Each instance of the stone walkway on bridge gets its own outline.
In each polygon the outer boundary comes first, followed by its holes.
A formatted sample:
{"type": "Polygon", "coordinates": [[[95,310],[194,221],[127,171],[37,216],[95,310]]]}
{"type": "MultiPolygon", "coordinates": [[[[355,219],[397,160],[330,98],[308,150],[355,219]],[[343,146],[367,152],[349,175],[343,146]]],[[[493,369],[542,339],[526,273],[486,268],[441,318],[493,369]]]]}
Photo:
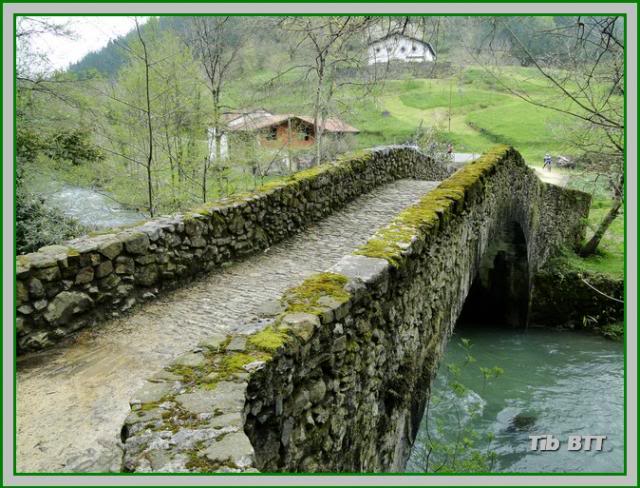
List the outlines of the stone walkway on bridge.
{"type": "Polygon", "coordinates": [[[121,455],[119,441],[120,429],[129,411],[128,401],[145,379],[155,373],[179,354],[197,345],[198,341],[214,332],[225,332],[247,319],[265,303],[278,298],[284,290],[299,283],[313,273],[325,271],[341,258],[365,242],[380,227],[385,225],[399,212],[436,186],[438,182],[401,180],[376,189],[303,232],[258,254],[139,307],[132,315],[105,323],[98,329],[84,331],[74,344],[19,358],[17,378],[17,472],[119,470],[121,455]]]}

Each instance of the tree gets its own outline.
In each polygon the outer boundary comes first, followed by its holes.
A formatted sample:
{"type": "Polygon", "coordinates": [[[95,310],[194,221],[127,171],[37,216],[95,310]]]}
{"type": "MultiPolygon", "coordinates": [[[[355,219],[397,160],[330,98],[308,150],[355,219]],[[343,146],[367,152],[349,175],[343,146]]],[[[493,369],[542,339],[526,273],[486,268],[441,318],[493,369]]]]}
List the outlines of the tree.
{"type": "Polygon", "coordinates": [[[102,80],[94,84],[95,93],[102,102],[97,119],[101,125],[100,145],[110,158],[105,177],[115,192],[124,196],[130,205],[140,206],[139,195],[144,191],[146,208],[151,216],[162,210],[179,210],[198,201],[193,191],[197,176],[193,172],[205,152],[203,115],[205,109],[197,65],[189,48],[171,30],[159,30],[157,19],[151,19],[144,26],[137,24],[135,42],[120,45],[126,56],[127,62],[115,79],[102,80]]]}
{"type": "Polygon", "coordinates": [[[578,122],[577,127],[569,132],[573,145],[584,154],[583,160],[588,162],[587,169],[608,180],[611,198],[610,210],[597,227],[593,235],[580,250],[582,257],[594,254],[604,234],[621,210],[624,199],[624,136],[625,128],[623,98],[625,86],[624,71],[624,30],[623,19],[617,16],[591,17],[578,16],[569,20],[556,21],[555,27],[538,32],[542,36],[548,38],[547,47],[554,50],[541,54],[532,49],[529,44],[507,19],[496,17],[491,19],[494,33],[503,32],[523,64],[529,64],[544,79],[553,96],[541,95],[522,87],[520,83],[499,73],[485,61],[484,66],[508,92],[534,105],[568,115],[578,122]]]}
{"type": "Polygon", "coordinates": [[[315,131],[315,155],[316,165],[321,162],[323,155],[323,138],[326,122],[331,113],[337,111],[333,105],[340,88],[347,84],[354,85],[358,84],[349,80],[340,80],[340,71],[347,68],[359,67],[363,61],[362,52],[362,42],[369,28],[373,26],[377,19],[370,17],[348,17],[329,16],[325,17],[294,17],[286,18],[281,21],[282,28],[295,36],[294,42],[298,52],[305,61],[297,67],[303,68],[305,80],[312,77],[313,102],[312,107],[315,131]]]}
{"type": "Polygon", "coordinates": [[[216,155],[210,154],[204,160],[202,172],[202,198],[205,203],[207,199],[207,181],[208,173],[213,161],[220,162],[221,158],[222,136],[224,128],[222,117],[223,108],[222,103],[224,91],[227,85],[233,78],[234,69],[237,63],[238,53],[243,44],[242,36],[238,35],[236,22],[232,17],[194,17],[191,24],[192,28],[188,42],[193,46],[193,50],[203,69],[206,86],[211,98],[212,110],[210,125],[214,143],[212,148],[216,155]]]}
{"type": "Polygon", "coordinates": [[[34,40],[45,34],[69,38],[71,34],[67,26],[45,17],[28,17],[20,16],[17,20],[16,40],[17,46],[16,85],[16,179],[15,183],[16,239],[16,254],[33,252],[43,246],[76,236],[86,230],[76,220],[66,217],[56,208],[49,206],[41,197],[25,189],[24,178],[27,166],[33,167],[40,155],[47,154],[57,160],[68,159],[77,164],[88,159],[96,160],[102,157],[91,143],[87,133],[48,123],[51,110],[46,110],[45,106],[51,99],[68,101],[61,88],[67,89],[76,80],[62,77],[53,71],[46,55],[34,48],[34,40]],[[49,129],[50,124],[57,128],[53,131],[49,129]]]}

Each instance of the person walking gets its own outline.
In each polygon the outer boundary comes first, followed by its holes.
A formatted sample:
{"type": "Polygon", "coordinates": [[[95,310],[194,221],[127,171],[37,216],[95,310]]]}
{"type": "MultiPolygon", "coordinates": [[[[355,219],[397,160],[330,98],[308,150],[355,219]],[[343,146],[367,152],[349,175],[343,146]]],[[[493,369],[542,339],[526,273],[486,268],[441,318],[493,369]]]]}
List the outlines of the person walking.
{"type": "Polygon", "coordinates": [[[450,143],[448,143],[447,148],[447,157],[451,160],[453,160],[453,145],[450,143]]]}
{"type": "Polygon", "coordinates": [[[549,170],[547,171],[551,171],[552,159],[552,157],[547,153],[544,158],[543,170],[546,168],[549,170]]]}

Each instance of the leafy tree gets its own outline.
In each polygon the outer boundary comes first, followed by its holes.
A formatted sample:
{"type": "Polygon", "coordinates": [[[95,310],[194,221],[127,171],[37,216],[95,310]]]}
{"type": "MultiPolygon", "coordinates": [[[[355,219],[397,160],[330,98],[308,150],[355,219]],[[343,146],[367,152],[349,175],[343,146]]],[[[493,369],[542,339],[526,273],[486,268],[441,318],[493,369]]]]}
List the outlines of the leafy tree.
{"type": "Polygon", "coordinates": [[[531,47],[529,37],[516,29],[507,21],[497,17],[490,20],[496,31],[507,34],[510,43],[536,72],[542,76],[553,95],[542,95],[516,79],[500,71],[499,67],[485,58],[484,65],[505,90],[529,103],[570,116],[578,122],[578,129],[566,132],[569,140],[583,156],[583,161],[590,161],[587,169],[607,179],[610,190],[611,204],[610,210],[597,227],[593,235],[581,249],[580,254],[585,257],[594,254],[605,232],[621,211],[624,199],[624,140],[625,126],[623,100],[625,86],[624,61],[625,51],[623,18],[615,16],[587,17],[578,16],[539,33],[548,38],[549,49],[542,54],[531,47]]]}
{"type": "Polygon", "coordinates": [[[304,80],[310,79],[313,96],[312,107],[315,131],[316,165],[323,159],[323,141],[326,122],[330,115],[337,113],[336,103],[339,103],[338,93],[344,84],[355,85],[351,80],[341,80],[339,76],[341,70],[360,66],[363,62],[363,44],[368,30],[377,20],[371,17],[343,17],[327,16],[325,17],[289,17],[281,21],[282,28],[292,36],[292,41],[297,48],[300,63],[297,67],[302,69],[304,80]]]}
{"type": "Polygon", "coordinates": [[[214,161],[221,164],[222,133],[225,128],[222,116],[223,108],[222,101],[226,87],[237,75],[239,58],[238,54],[243,45],[244,37],[238,33],[238,21],[232,17],[193,17],[188,41],[193,47],[194,52],[201,65],[206,88],[209,92],[212,110],[211,115],[208,120],[214,143],[213,154],[209,154],[204,160],[202,172],[202,198],[206,203],[207,197],[207,180],[209,169],[214,161]]]}
{"type": "Polygon", "coordinates": [[[104,102],[101,117],[103,146],[115,164],[125,169],[125,176],[112,176],[113,186],[142,187],[146,197],[145,205],[150,215],[155,215],[160,207],[175,210],[187,201],[193,202],[193,196],[189,196],[196,177],[191,171],[204,155],[204,104],[196,65],[190,50],[170,31],[161,32],[156,19],[151,19],[143,32],[139,25],[138,42],[122,48],[127,51],[128,64],[119,71],[117,79],[96,84],[97,93],[104,102]],[[184,191],[189,195],[183,198],[184,191]]]}

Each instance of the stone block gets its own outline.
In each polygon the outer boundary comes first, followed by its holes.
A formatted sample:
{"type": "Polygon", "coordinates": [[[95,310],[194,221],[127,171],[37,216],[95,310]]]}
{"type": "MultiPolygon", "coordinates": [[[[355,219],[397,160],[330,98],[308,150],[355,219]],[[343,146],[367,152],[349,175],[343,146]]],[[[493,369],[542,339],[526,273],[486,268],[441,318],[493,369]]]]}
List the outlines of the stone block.
{"type": "Polygon", "coordinates": [[[150,264],[152,265],[142,266],[137,268],[134,274],[135,282],[140,285],[145,286],[152,286],[158,281],[159,275],[157,266],[154,264],[150,264]]]}
{"type": "Polygon", "coordinates": [[[132,397],[130,401],[131,406],[132,405],[154,403],[159,401],[172,392],[172,384],[164,382],[158,383],[145,382],[145,383],[132,397]]]}
{"type": "Polygon", "coordinates": [[[75,292],[63,291],[56,296],[49,304],[43,317],[52,325],[61,325],[66,323],[74,315],[85,311],[93,306],[93,300],[86,294],[79,292],[75,292]]]}
{"type": "Polygon", "coordinates": [[[254,452],[253,447],[247,436],[241,432],[227,434],[223,439],[215,441],[205,450],[203,451],[203,455],[210,461],[217,464],[228,465],[239,468],[246,468],[252,466],[254,462],[254,452]]]}
{"type": "Polygon", "coordinates": [[[361,280],[364,284],[373,284],[382,280],[387,276],[390,265],[386,260],[378,258],[374,258],[358,255],[346,255],[339,262],[330,269],[331,272],[347,276],[348,278],[361,280]]]}
{"type": "Polygon", "coordinates": [[[223,348],[223,344],[227,341],[228,337],[223,334],[216,334],[211,335],[199,343],[200,347],[205,347],[214,351],[221,351],[223,348]]]}
{"type": "Polygon", "coordinates": [[[88,266],[79,270],[76,276],[75,283],[78,284],[85,284],[89,283],[93,281],[94,275],[94,271],[92,267],[88,266]]]}
{"type": "Polygon", "coordinates": [[[146,253],[150,245],[150,241],[148,235],[144,233],[140,232],[135,233],[126,235],[124,238],[124,244],[125,248],[128,253],[140,255],[146,253]]]}
{"type": "Polygon", "coordinates": [[[188,353],[183,354],[176,358],[173,362],[176,365],[192,367],[197,367],[203,365],[205,362],[205,356],[201,353],[188,352],[188,353]]]}
{"type": "Polygon", "coordinates": [[[35,270],[34,275],[38,278],[43,281],[49,282],[54,281],[61,279],[61,273],[59,268],[56,263],[56,265],[48,267],[39,268],[35,270]]]}
{"type": "Polygon", "coordinates": [[[320,325],[320,321],[317,315],[305,313],[292,313],[284,316],[281,320],[281,325],[286,328],[290,329],[293,333],[304,341],[308,341],[313,335],[315,331],[320,325]]]}
{"type": "Polygon", "coordinates": [[[123,248],[123,242],[114,237],[112,238],[105,239],[98,245],[98,251],[109,260],[113,260],[122,252],[123,248]]]}
{"type": "Polygon", "coordinates": [[[112,273],[113,269],[113,265],[111,261],[102,261],[96,268],[95,272],[95,276],[98,278],[102,278],[112,273]]]}
{"type": "Polygon", "coordinates": [[[115,272],[118,274],[133,274],[135,270],[135,263],[133,259],[129,257],[125,256],[118,256],[116,259],[115,272]]]}

